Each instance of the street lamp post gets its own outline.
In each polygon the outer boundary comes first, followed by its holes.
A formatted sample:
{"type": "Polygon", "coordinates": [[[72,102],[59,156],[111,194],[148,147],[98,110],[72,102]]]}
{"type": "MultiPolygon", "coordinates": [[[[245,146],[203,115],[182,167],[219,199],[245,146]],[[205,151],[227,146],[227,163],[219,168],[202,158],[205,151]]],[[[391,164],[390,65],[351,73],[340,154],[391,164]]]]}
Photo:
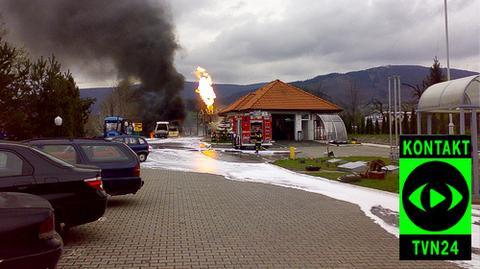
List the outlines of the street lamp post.
{"type": "MultiPolygon", "coordinates": [[[[447,81],[450,81],[451,77],[450,72],[450,68],[449,49],[449,44],[448,25],[448,19],[447,4],[447,0],[444,0],[444,9],[445,29],[446,46],[447,66],[447,81]]],[[[453,117],[452,113],[449,113],[449,120],[448,129],[449,135],[453,135],[454,133],[454,128],[455,126],[453,122],[453,117]]]]}
{"type": "Polygon", "coordinates": [[[54,119],[54,123],[57,127],[56,130],[57,136],[60,136],[60,129],[63,122],[63,119],[59,116],[58,116],[54,119]]]}

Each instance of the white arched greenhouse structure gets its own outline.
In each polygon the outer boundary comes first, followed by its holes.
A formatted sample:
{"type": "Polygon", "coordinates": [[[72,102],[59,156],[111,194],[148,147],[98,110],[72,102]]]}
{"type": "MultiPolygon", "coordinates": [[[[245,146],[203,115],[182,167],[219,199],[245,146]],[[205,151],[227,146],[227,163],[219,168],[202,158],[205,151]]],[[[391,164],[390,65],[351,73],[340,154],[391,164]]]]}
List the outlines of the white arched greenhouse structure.
{"type": "Polygon", "coordinates": [[[421,135],[422,129],[421,114],[427,114],[427,134],[432,134],[432,115],[438,113],[459,114],[459,130],[460,134],[466,134],[466,129],[465,116],[470,114],[470,131],[473,149],[472,154],[473,163],[472,164],[472,188],[474,197],[479,198],[479,192],[478,161],[478,114],[480,111],[480,75],[473,76],[447,81],[433,85],[426,89],[419,100],[417,110],[417,133],[421,135]]]}
{"type": "Polygon", "coordinates": [[[337,114],[317,114],[317,117],[315,121],[315,135],[314,133],[315,140],[321,140],[330,141],[338,143],[347,143],[347,133],[345,125],[341,117],[337,114]]]}

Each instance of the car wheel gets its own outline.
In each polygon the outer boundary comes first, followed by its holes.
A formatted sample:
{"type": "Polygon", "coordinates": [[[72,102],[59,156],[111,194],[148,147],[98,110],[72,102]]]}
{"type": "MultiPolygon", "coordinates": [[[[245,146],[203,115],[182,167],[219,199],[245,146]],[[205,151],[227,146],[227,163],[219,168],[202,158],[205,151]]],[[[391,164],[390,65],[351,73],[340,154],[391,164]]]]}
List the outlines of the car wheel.
{"type": "Polygon", "coordinates": [[[139,162],[145,162],[147,158],[147,155],[143,153],[142,153],[138,155],[139,160],[141,161],[139,162]]]}

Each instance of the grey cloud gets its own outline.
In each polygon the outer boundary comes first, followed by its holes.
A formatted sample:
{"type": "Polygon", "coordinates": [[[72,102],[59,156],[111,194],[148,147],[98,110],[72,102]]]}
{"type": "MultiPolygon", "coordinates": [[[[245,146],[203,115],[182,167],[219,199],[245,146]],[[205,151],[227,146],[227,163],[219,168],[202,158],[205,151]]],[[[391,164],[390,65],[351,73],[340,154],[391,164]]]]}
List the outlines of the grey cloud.
{"type": "MultiPolygon", "coordinates": [[[[194,79],[192,72],[197,65],[206,67],[217,81],[226,82],[247,83],[278,78],[286,80],[302,79],[329,72],[341,72],[390,64],[431,64],[433,56],[438,56],[445,66],[445,49],[443,15],[443,1],[433,0],[324,0],[320,1],[300,0],[225,1],[215,0],[172,0],[167,2],[172,8],[173,27],[177,32],[176,38],[181,49],[174,59],[178,70],[189,79],[194,79]]],[[[480,20],[478,16],[480,9],[480,0],[458,0],[449,2],[449,12],[451,60],[452,66],[480,71],[480,20]]],[[[93,77],[111,76],[114,70],[102,54],[93,52],[92,56],[97,60],[92,69],[92,61],[75,61],[72,70],[95,70],[88,76],[93,77]]],[[[110,16],[110,10],[97,11],[103,16],[110,16]]],[[[41,24],[54,23],[54,18],[46,18],[41,24]]],[[[153,6],[165,0],[149,0],[153,6]]],[[[44,44],[47,49],[56,44],[44,44]]],[[[92,41],[100,37],[88,36],[92,41]]],[[[129,1],[115,1],[116,4],[129,1]]]]}
{"type": "MultiPolygon", "coordinates": [[[[375,64],[429,64],[436,54],[441,60],[445,54],[443,14],[443,3],[439,1],[395,1],[373,1],[369,7],[366,1],[291,1],[287,3],[287,11],[280,20],[269,21],[265,22],[254,16],[245,16],[241,22],[225,17],[224,24],[234,26],[220,29],[215,41],[195,48],[187,58],[202,60],[215,65],[220,65],[225,62],[244,76],[243,70],[251,70],[256,73],[255,77],[267,77],[273,72],[277,71],[279,75],[290,76],[307,67],[317,66],[317,70],[306,71],[303,77],[319,72],[337,67],[342,71],[349,68],[371,67],[375,64]],[[240,63],[249,67],[239,68],[240,63]],[[288,62],[297,63],[289,66],[288,62]]],[[[478,1],[450,1],[449,11],[451,42],[451,61],[460,61],[477,56],[479,52],[479,37],[478,1]]],[[[229,79],[235,75],[224,74],[229,79]]],[[[228,80],[221,75],[221,79],[228,80]]]]}

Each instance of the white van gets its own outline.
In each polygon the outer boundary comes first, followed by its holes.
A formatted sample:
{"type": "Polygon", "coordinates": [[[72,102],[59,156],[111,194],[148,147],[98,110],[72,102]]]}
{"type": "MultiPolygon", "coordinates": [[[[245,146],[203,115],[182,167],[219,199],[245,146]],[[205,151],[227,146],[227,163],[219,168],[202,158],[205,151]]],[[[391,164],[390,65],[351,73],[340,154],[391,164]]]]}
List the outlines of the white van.
{"type": "Polygon", "coordinates": [[[154,132],[154,136],[158,138],[166,138],[168,137],[169,129],[169,122],[163,121],[158,121],[157,123],[156,121],[156,126],[154,132]]]}

